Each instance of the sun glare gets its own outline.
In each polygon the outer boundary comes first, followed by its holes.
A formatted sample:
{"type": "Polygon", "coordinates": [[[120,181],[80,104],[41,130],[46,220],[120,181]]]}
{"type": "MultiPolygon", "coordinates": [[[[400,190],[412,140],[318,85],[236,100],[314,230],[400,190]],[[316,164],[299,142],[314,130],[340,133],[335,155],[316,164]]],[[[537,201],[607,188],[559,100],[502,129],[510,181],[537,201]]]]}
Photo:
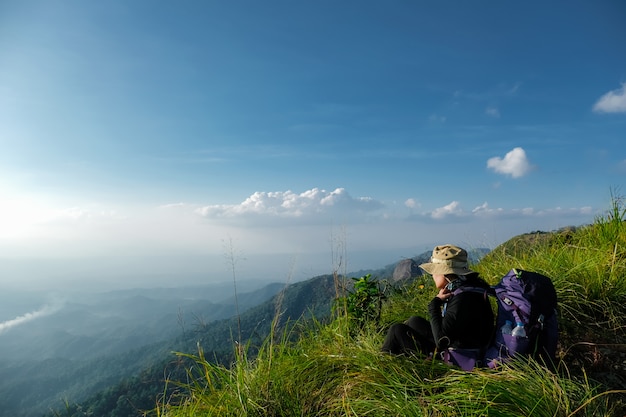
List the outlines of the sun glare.
{"type": "Polygon", "coordinates": [[[50,219],[52,215],[51,211],[33,201],[25,199],[0,197],[0,239],[15,239],[32,237],[38,234],[39,226],[44,222],[50,219]]]}

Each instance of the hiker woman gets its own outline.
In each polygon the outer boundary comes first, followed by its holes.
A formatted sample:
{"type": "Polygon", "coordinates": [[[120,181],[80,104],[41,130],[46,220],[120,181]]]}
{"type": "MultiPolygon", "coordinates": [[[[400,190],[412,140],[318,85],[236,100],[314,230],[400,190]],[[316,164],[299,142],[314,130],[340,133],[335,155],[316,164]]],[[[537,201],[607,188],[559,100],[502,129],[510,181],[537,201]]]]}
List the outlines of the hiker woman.
{"type": "Polygon", "coordinates": [[[480,360],[493,335],[494,329],[494,316],[488,297],[489,286],[476,272],[469,270],[467,252],[463,249],[453,245],[442,245],[434,248],[430,262],[421,264],[421,268],[432,276],[439,291],[429,304],[430,322],[422,317],[414,316],[403,323],[394,324],[389,329],[381,351],[397,354],[417,352],[427,355],[439,351],[443,360],[467,370],[472,369],[480,360]]]}

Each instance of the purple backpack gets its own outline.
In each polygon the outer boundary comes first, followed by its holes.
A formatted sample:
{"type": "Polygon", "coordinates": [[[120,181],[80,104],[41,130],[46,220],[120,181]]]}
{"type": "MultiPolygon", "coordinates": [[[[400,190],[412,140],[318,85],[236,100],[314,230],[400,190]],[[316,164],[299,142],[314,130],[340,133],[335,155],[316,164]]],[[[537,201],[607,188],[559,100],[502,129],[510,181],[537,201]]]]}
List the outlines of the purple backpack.
{"type": "Polygon", "coordinates": [[[557,298],[555,289],[551,279],[538,273],[516,269],[512,269],[493,287],[491,295],[495,295],[497,302],[496,332],[492,345],[487,349],[484,361],[486,366],[494,368],[499,364],[516,355],[526,355],[538,360],[549,366],[553,366],[556,362],[556,351],[558,339],[558,326],[556,310],[557,306],[557,298]]]}

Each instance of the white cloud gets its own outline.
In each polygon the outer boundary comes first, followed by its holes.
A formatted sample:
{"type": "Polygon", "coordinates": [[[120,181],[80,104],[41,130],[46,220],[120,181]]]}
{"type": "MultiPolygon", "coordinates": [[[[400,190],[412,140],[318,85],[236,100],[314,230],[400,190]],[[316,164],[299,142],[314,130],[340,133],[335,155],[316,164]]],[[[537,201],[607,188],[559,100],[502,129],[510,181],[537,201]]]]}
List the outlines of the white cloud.
{"type": "Polygon", "coordinates": [[[531,170],[531,166],[527,158],[525,151],[520,147],[516,147],[505,155],[504,158],[496,157],[490,158],[487,162],[487,167],[492,169],[496,172],[501,174],[510,175],[514,178],[518,178],[524,176],[531,170]]]}
{"type": "MultiPolygon", "coordinates": [[[[437,224],[458,224],[460,220],[466,223],[472,223],[476,221],[514,220],[531,219],[534,221],[541,219],[551,219],[560,221],[565,219],[580,219],[585,218],[591,221],[594,213],[592,208],[588,206],[576,208],[563,208],[559,207],[551,208],[534,208],[530,207],[518,208],[501,208],[503,207],[491,208],[487,201],[476,207],[470,211],[464,211],[459,201],[454,201],[442,207],[437,208],[429,212],[425,212],[415,215],[410,215],[407,220],[429,223],[429,219],[436,220],[437,224]]],[[[580,224],[577,220],[571,224],[580,224]]]]}
{"type": "Polygon", "coordinates": [[[593,109],[594,112],[603,113],[626,113],[626,83],[623,83],[621,87],[615,90],[609,92],[605,94],[594,104],[593,109]]]}
{"type": "Polygon", "coordinates": [[[7,321],[0,323],[0,334],[12,328],[34,320],[41,317],[47,316],[53,314],[58,311],[62,308],[62,303],[57,302],[53,304],[46,305],[40,309],[32,312],[27,313],[23,315],[7,321]]]}
{"type": "Polygon", "coordinates": [[[485,111],[486,115],[487,115],[494,118],[498,118],[500,117],[500,113],[498,108],[490,106],[491,107],[487,107],[485,111]]]}
{"type": "Polygon", "coordinates": [[[518,216],[522,217],[533,213],[532,209],[527,208],[521,209],[516,209],[506,210],[502,208],[491,208],[487,202],[485,202],[481,205],[476,207],[472,210],[472,214],[477,217],[482,218],[510,217],[518,216]]]}
{"type": "Polygon", "coordinates": [[[491,213],[493,210],[489,208],[487,201],[486,203],[485,201],[482,205],[478,206],[472,210],[472,213],[477,215],[481,215],[491,213]]]}
{"type": "Polygon", "coordinates": [[[405,206],[411,209],[419,208],[421,205],[418,201],[412,198],[410,198],[406,200],[404,204],[405,206]]]}
{"type": "Polygon", "coordinates": [[[159,209],[168,209],[175,208],[173,209],[184,207],[188,204],[181,202],[177,202],[179,203],[170,203],[161,205],[156,208],[159,209]]]}
{"type": "Polygon", "coordinates": [[[536,218],[543,217],[551,217],[557,219],[568,218],[582,216],[591,216],[593,212],[592,208],[587,206],[578,208],[563,208],[559,207],[544,209],[537,209],[529,207],[523,208],[503,209],[505,208],[490,208],[487,202],[486,202],[472,210],[472,214],[477,217],[484,218],[489,218],[493,219],[498,218],[504,218],[517,219],[527,217],[532,217],[536,218]]]}
{"type": "Polygon", "coordinates": [[[352,219],[354,214],[362,214],[376,211],[384,207],[382,203],[369,197],[351,197],[344,188],[338,188],[330,192],[316,187],[298,194],[291,191],[263,192],[255,192],[240,204],[230,205],[212,205],[201,207],[195,211],[205,218],[216,219],[234,219],[254,216],[258,218],[287,220],[288,219],[297,219],[305,223],[315,223],[322,219],[338,215],[349,215],[352,219]]]}
{"type": "Polygon", "coordinates": [[[442,219],[451,216],[459,216],[463,215],[463,212],[458,201],[453,201],[447,205],[436,209],[432,211],[431,216],[434,219],[442,219]]]}

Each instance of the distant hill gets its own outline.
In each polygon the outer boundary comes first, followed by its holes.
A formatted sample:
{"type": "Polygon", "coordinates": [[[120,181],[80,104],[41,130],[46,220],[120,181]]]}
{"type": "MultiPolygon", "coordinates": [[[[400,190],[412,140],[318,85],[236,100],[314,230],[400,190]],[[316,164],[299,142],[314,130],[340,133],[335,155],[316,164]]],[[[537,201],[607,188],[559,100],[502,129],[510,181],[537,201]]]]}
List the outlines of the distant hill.
{"type": "MultiPolygon", "coordinates": [[[[117,358],[122,362],[127,363],[131,357],[142,362],[144,367],[131,376],[88,398],[78,393],[69,397],[72,402],[81,401],[76,410],[88,411],[89,415],[120,417],[142,416],[139,410],[154,409],[157,396],[163,393],[166,388],[165,374],[172,380],[184,380],[185,374],[184,363],[176,361],[171,352],[197,353],[198,347],[202,348],[206,357],[220,363],[228,364],[234,357],[240,326],[242,339],[247,345],[247,351],[253,353],[267,337],[274,318],[278,315],[280,328],[299,319],[313,316],[321,320],[329,316],[336,293],[335,278],[331,275],[323,275],[286,286],[276,295],[269,300],[247,310],[239,318],[233,317],[208,323],[198,323],[183,334],[167,342],[145,347],[117,358]],[[120,397],[126,400],[120,402],[120,397]]],[[[29,417],[36,414],[20,414],[29,417]]],[[[108,363],[116,358],[107,358],[108,363]]],[[[47,415],[53,417],[54,412],[47,415]]]]}
{"type": "MultiPolygon", "coordinates": [[[[363,276],[367,274],[371,274],[373,278],[384,279],[392,279],[396,266],[404,260],[398,262],[390,264],[378,269],[369,269],[361,270],[351,273],[350,276],[359,277],[363,276]]],[[[476,264],[487,254],[492,250],[488,248],[472,248],[467,250],[470,264],[476,264]]],[[[417,265],[428,262],[432,254],[432,251],[427,251],[410,258],[405,259],[411,260],[417,265]]],[[[417,276],[422,275],[422,271],[420,269],[417,276]]]]}
{"type": "MultiPolygon", "coordinates": [[[[235,315],[236,310],[233,300],[233,283],[192,287],[121,290],[98,294],[84,294],[68,302],[56,312],[10,329],[0,334],[0,417],[39,417],[52,407],[59,408],[64,398],[75,402],[84,399],[171,356],[171,352],[181,335],[190,335],[200,327],[235,315]]],[[[283,289],[285,284],[273,283],[260,287],[243,283],[238,299],[240,308],[244,311],[269,299],[283,289]]]]}

